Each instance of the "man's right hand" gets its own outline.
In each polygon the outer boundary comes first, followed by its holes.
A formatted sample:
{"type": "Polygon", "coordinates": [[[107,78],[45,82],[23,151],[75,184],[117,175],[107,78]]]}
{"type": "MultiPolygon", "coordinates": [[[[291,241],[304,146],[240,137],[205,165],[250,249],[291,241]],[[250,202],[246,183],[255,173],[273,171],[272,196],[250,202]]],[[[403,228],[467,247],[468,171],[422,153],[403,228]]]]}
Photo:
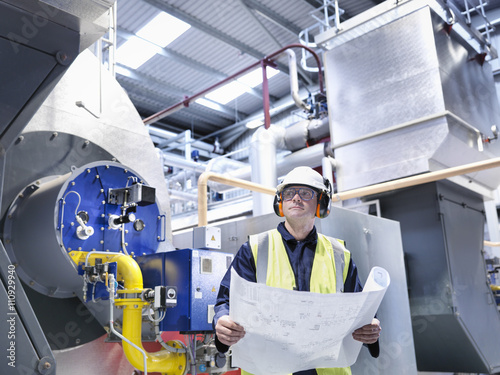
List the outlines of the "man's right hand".
{"type": "Polygon", "coordinates": [[[218,338],[220,342],[224,344],[229,346],[233,345],[239,341],[245,335],[245,331],[243,327],[236,323],[227,315],[224,315],[218,319],[215,329],[218,338]]]}

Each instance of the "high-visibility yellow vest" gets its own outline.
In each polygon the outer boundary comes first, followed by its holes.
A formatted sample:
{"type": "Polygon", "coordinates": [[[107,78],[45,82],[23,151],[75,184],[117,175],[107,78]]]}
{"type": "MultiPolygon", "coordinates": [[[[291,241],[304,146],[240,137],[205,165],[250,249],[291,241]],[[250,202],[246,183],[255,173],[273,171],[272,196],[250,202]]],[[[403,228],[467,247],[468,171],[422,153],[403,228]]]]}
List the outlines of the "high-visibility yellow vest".
{"type": "MultiPolygon", "coordinates": [[[[295,278],[281,235],[275,228],[274,230],[250,236],[249,240],[256,266],[256,274],[257,282],[264,283],[269,286],[278,287],[292,290],[296,287],[295,278]]],[[[310,291],[318,293],[330,293],[343,292],[344,283],[346,279],[350,260],[350,253],[343,245],[343,241],[328,237],[318,233],[318,239],[311,273],[310,286],[310,291]]],[[[324,368],[316,369],[318,375],[351,375],[350,367],[344,368],[324,368]]],[[[242,369],[241,374],[250,374],[242,369]]]]}

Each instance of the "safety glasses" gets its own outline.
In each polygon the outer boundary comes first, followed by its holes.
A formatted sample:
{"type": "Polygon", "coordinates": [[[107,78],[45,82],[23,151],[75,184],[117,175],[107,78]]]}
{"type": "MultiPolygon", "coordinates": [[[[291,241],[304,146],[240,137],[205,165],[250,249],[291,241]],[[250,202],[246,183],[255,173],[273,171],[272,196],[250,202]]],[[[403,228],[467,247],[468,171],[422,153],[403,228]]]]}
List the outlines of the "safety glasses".
{"type": "Polygon", "coordinates": [[[314,196],[316,194],[314,190],[309,188],[303,187],[299,188],[285,188],[282,192],[282,198],[284,201],[288,201],[292,199],[297,193],[299,196],[302,200],[307,201],[311,200],[314,196]]]}

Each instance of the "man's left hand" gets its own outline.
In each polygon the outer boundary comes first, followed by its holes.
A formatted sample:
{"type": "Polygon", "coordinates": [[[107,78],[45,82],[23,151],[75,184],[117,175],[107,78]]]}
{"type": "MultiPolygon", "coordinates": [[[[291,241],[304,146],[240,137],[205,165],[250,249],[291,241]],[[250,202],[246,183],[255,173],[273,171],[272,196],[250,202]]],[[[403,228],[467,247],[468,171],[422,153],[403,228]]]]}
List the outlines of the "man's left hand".
{"type": "Polygon", "coordinates": [[[364,326],[354,331],[352,335],[354,339],[361,342],[365,344],[371,344],[376,342],[379,338],[381,329],[380,325],[380,321],[378,319],[374,318],[371,323],[364,326]]]}

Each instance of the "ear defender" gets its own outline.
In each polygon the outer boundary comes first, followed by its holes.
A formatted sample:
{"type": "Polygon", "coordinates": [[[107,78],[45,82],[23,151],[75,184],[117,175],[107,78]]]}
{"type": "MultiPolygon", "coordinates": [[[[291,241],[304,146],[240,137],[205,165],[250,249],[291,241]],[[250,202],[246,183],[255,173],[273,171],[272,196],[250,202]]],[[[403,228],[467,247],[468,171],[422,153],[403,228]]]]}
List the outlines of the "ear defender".
{"type": "Polygon", "coordinates": [[[330,203],[331,199],[330,199],[332,192],[332,187],[328,179],[324,178],[323,180],[326,190],[321,192],[318,197],[318,202],[316,212],[316,216],[319,218],[324,218],[328,216],[330,212],[330,203]]]}
{"type": "Polygon", "coordinates": [[[275,212],[277,216],[284,217],[282,201],[281,197],[281,193],[279,193],[277,192],[274,198],[273,209],[274,207],[274,212],[275,212]]]}
{"type": "Polygon", "coordinates": [[[322,191],[318,197],[318,202],[316,212],[316,216],[319,218],[324,218],[328,216],[330,212],[330,198],[327,193],[323,192],[322,191]]]}

